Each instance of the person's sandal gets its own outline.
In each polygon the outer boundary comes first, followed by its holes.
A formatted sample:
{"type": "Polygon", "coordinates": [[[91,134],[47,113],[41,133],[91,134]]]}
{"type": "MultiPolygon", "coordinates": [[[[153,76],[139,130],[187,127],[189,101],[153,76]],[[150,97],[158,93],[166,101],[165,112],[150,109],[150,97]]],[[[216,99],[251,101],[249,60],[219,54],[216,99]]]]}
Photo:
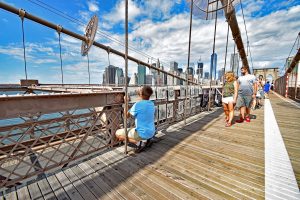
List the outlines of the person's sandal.
{"type": "Polygon", "coordinates": [[[225,126],[225,127],[229,127],[232,126],[232,123],[227,122],[225,126]]]}

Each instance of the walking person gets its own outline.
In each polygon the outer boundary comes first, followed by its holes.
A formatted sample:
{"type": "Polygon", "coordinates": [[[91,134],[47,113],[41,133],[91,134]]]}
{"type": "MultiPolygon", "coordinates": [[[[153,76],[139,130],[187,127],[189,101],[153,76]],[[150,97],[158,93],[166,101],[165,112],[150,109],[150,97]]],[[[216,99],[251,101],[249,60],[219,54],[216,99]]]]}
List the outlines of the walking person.
{"type": "Polygon", "coordinates": [[[241,74],[243,75],[239,77],[237,82],[238,88],[238,95],[236,107],[240,110],[240,119],[235,121],[238,123],[241,123],[245,121],[250,123],[250,114],[252,101],[256,99],[257,85],[255,76],[250,74],[247,67],[243,66],[241,69],[241,74]]]}
{"type": "Polygon", "coordinates": [[[268,80],[267,82],[264,86],[264,94],[266,99],[270,98],[269,97],[269,94],[271,85],[270,84],[268,80]]]}
{"type": "Polygon", "coordinates": [[[226,127],[230,127],[232,125],[232,121],[234,114],[234,104],[236,103],[237,97],[237,92],[238,88],[234,73],[232,72],[227,72],[225,75],[225,83],[223,87],[222,94],[222,102],[225,115],[225,119],[226,123],[225,125],[226,127]]]}
{"type": "Polygon", "coordinates": [[[261,75],[260,74],[258,79],[257,86],[257,95],[256,93],[257,101],[256,108],[260,108],[263,104],[262,105],[262,100],[264,97],[264,90],[263,90],[265,82],[263,80],[263,76],[261,75]]]}

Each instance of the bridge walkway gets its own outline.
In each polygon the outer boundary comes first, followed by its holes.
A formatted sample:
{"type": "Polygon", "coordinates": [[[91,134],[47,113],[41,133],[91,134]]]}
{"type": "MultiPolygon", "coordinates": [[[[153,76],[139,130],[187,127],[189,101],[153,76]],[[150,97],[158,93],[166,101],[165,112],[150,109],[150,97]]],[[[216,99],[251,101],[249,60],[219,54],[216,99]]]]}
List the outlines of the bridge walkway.
{"type": "Polygon", "coordinates": [[[186,125],[180,122],[167,128],[158,134],[160,141],[156,143],[148,150],[139,154],[134,154],[130,152],[128,156],[123,154],[123,146],[112,149],[52,174],[43,179],[28,183],[27,185],[14,187],[9,191],[3,192],[3,197],[7,199],[111,199],[249,199],[266,199],[266,184],[272,189],[281,184],[283,191],[268,190],[268,199],[298,199],[299,190],[287,181],[273,181],[266,183],[266,177],[272,177],[276,172],[270,174],[265,167],[266,154],[265,145],[266,141],[264,128],[269,128],[264,125],[266,108],[272,105],[282,135],[299,185],[299,164],[300,158],[299,147],[300,141],[299,132],[300,126],[299,122],[300,111],[298,107],[287,102],[275,95],[271,95],[270,100],[266,100],[265,106],[253,112],[253,120],[249,123],[236,124],[226,129],[222,109],[216,109],[210,112],[203,112],[188,119],[186,125]]]}

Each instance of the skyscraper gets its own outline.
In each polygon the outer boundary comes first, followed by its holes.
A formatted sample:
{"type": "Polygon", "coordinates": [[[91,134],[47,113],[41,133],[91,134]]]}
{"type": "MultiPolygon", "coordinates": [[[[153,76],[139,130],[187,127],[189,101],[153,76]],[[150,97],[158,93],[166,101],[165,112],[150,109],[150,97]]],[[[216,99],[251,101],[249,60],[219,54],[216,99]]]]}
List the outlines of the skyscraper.
{"type": "Polygon", "coordinates": [[[205,72],[204,74],[204,78],[207,79],[209,79],[209,72],[205,72]]]}
{"type": "Polygon", "coordinates": [[[219,70],[218,71],[218,80],[223,81],[224,72],[224,68],[223,68],[219,70]]]}
{"type": "Polygon", "coordinates": [[[116,67],[116,71],[115,82],[116,85],[120,85],[125,84],[125,78],[123,73],[123,69],[121,68],[116,67]]]}
{"type": "Polygon", "coordinates": [[[138,79],[137,84],[140,85],[146,84],[146,67],[142,65],[139,64],[138,67],[138,71],[137,75],[138,79]]]}
{"type": "Polygon", "coordinates": [[[114,65],[109,65],[109,66],[105,68],[105,70],[103,74],[103,84],[115,84],[116,72],[117,67],[113,66],[114,65]]]}
{"type": "Polygon", "coordinates": [[[230,65],[230,69],[237,77],[238,75],[239,61],[239,57],[238,53],[234,54],[231,54],[230,65]]]}
{"type": "Polygon", "coordinates": [[[178,63],[174,61],[170,62],[170,71],[175,72],[179,71],[178,70],[178,63]]]}
{"type": "Polygon", "coordinates": [[[204,67],[203,62],[200,62],[199,60],[196,72],[197,75],[200,75],[200,78],[203,78],[203,65],[204,67]]]}
{"type": "Polygon", "coordinates": [[[215,53],[211,55],[211,61],[210,72],[210,76],[211,80],[216,80],[216,76],[217,62],[217,54],[215,53]]]}

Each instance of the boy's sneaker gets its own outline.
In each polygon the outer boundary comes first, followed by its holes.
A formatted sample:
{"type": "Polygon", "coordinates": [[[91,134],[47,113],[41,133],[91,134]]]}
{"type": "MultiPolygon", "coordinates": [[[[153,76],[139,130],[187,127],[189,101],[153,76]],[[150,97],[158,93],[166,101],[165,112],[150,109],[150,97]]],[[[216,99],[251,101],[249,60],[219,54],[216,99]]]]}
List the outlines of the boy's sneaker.
{"type": "Polygon", "coordinates": [[[248,115],[245,119],[246,122],[250,122],[250,117],[248,115]]]}
{"type": "Polygon", "coordinates": [[[139,153],[143,151],[144,151],[147,146],[146,144],[148,143],[141,141],[138,143],[136,150],[135,148],[135,153],[139,153]]]}
{"type": "Polygon", "coordinates": [[[239,118],[241,119],[234,121],[237,123],[243,123],[244,121],[244,119],[243,118],[239,118]]]}

